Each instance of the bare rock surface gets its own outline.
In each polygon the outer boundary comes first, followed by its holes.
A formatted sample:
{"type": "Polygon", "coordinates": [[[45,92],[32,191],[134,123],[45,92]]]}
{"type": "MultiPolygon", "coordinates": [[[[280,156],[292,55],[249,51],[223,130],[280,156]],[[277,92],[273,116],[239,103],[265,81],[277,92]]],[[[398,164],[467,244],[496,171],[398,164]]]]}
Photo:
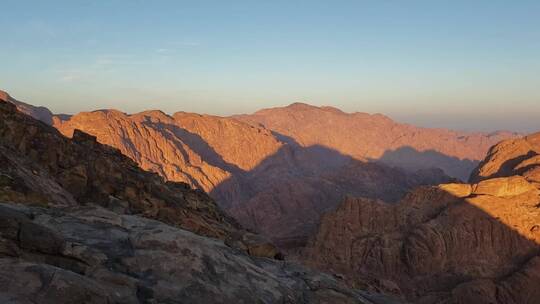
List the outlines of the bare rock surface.
{"type": "Polygon", "coordinates": [[[481,181],[477,184],[473,185],[472,193],[476,195],[488,195],[500,197],[515,196],[534,190],[536,187],[528,182],[527,179],[521,176],[513,176],[509,177],[505,177],[489,179],[481,181]]]}
{"type": "Polygon", "coordinates": [[[329,276],[311,271],[293,264],[248,256],[226,246],[220,241],[203,237],[159,222],[131,215],[122,215],[97,207],[76,207],[60,210],[27,207],[20,205],[0,204],[0,300],[5,303],[233,303],[396,303],[388,298],[348,289],[329,276]]]}

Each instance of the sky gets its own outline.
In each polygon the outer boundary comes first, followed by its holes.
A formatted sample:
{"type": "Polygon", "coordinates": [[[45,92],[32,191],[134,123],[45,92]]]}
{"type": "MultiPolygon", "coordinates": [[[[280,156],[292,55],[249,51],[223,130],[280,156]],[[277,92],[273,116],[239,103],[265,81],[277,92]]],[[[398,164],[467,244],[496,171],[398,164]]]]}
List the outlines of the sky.
{"type": "Polygon", "coordinates": [[[104,108],[116,108],[130,113],[152,108],[170,112],[183,111],[223,115],[250,113],[262,108],[281,106],[300,101],[316,105],[330,105],[349,112],[383,113],[397,120],[422,126],[485,131],[504,129],[523,132],[540,131],[540,1],[338,1],[203,1],[75,1],[23,1],[0,0],[2,11],[0,22],[0,87],[21,101],[46,106],[56,113],[73,113],[104,108]]]}

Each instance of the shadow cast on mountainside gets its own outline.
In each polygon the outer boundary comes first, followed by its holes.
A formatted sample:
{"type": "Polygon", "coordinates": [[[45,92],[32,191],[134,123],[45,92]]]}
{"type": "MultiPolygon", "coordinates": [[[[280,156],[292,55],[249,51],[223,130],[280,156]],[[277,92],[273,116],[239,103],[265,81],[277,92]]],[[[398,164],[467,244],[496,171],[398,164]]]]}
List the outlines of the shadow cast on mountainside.
{"type": "Polygon", "coordinates": [[[421,185],[442,183],[451,180],[440,170],[426,170],[414,173],[377,163],[360,161],[330,148],[318,145],[303,147],[290,138],[285,139],[293,144],[286,144],[274,154],[266,158],[251,170],[234,172],[232,177],[217,185],[210,193],[223,208],[245,226],[269,237],[281,247],[293,247],[302,246],[318,224],[321,214],[333,209],[348,195],[382,199],[390,202],[398,200],[410,190],[421,185]]]}
{"type": "Polygon", "coordinates": [[[211,165],[225,170],[233,174],[237,174],[243,172],[243,170],[233,164],[227,162],[200,136],[176,125],[160,122],[154,122],[147,120],[143,122],[143,124],[159,131],[183,153],[186,160],[189,160],[189,157],[182,146],[183,142],[206,162],[211,165]]]}
{"type": "Polygon", "coordinates": [[[377,159],[372,159],[372,161],[377,161],[382,162],[388,165],[400,167],[409,170],[415,170],[431,168],[440,168],[448,175],[459,179],[463,181],[467,181],[472,171],[477,167],[480,162],[475,160],[462,159],[444,154],[434,150],[419,151],[412,147],[408,146],[404,146],[393,150],[386,150],[381,157],[377,159]]]}
{"type": "Polygon", "coordinates": [[[451,297],[453,301],[447,303],[514,303],[538,303],[540,291],[537,287],[540,282],[540,237],[533,232],[539,230],[534,213],[530,210],[538,200],[538,193],[520,194],[513,199],[473,194],[466,197],[456,195],[450,191],[440,190],[438,195],[421,196],[411,202],[406,199],[397,204],[390,205],[374,201],[354,199],[347,200],[335,211],[326,215],[319,228],[319,233],[311,239],[304,256],[307,264],[324,271],[342,275],[354,287],[401,295],[415,303],[445,303],[451,297]],[[509,213],[517,216],[508,217],[509,213]]]}

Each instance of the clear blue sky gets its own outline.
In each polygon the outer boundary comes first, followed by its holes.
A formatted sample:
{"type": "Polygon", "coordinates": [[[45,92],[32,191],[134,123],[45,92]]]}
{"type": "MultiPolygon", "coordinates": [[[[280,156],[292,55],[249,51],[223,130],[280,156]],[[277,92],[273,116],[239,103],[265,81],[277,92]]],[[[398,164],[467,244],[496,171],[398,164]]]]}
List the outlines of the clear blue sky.
{"type": "Polygon", "coordinates": [[[156,107],[171,112],[182,110],[224,115],[249,112],[262,108],[302,101],[317,105],[333,105],[347,111],[380,112],[399,120],[426,126],[484,130],[507,129],[530,131],[540,128],[540,1],[206,1],[3,1],[0,22],[0,86],[22,101],[48,106],[55,112],[75,112],[100,108],[117,108],[130,112],[156,107]]]}

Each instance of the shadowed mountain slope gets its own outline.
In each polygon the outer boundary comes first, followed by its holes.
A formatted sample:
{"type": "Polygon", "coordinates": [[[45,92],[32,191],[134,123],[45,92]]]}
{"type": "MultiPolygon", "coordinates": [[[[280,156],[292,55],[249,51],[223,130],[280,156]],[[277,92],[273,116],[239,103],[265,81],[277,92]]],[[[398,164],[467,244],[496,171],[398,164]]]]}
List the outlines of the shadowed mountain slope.
{"type": "MultiPolygon", "coordinates": [[[[506,171],[505,177],[487,177],[474,184],[444,184],[437,187],[422,187],[408,194],[399,203],[391,205],[377,200],[362,198],[348,198],[336,210],[325,215],[322,220],[317,234],[310,242],[305,252],[309,264],[327,271],[343,274],[353,286],[383,290],[401,295],[416,303],[537,303],[540,298],[540,294],[537,287],[540,282],[540,199],[539,184],[528,173],[536,167],[536,156],[528,154],[528,148],[516,154],[513,146],[504,142],[491,149],[507,157],[499,158],[490,153],[483,165],[496,158],[500,163],[519,158],[521,162],[511,171],[506,171]]],[[[537,134],[517,141],[534,142],[537,134]]]]}
{"type": "MultiPolygon", "coordinates": [[[[244,175],[242,179],[248,181],[243,188],[240,196],[222,197],[222,201],[228,199],[233,205],[228,211],[245,226],[269,236],[279,245],[284,248],[292,248],[304,245],[308,236],[314,232],[322,214],[333,209],[348,195],[353,195],[397,201],[410,190],[419,186],[446,182],[450,179],[440,170],[425,170],[413,173],[379,164],[361,162],[322,146],[303,147],[286,145],[270,158],[266,159],[258,166],[244,175]]],[[[213,196],[220,197],[221,189],[229,189],[229,181],[225,181],[212,192],[213,196]]]]}

